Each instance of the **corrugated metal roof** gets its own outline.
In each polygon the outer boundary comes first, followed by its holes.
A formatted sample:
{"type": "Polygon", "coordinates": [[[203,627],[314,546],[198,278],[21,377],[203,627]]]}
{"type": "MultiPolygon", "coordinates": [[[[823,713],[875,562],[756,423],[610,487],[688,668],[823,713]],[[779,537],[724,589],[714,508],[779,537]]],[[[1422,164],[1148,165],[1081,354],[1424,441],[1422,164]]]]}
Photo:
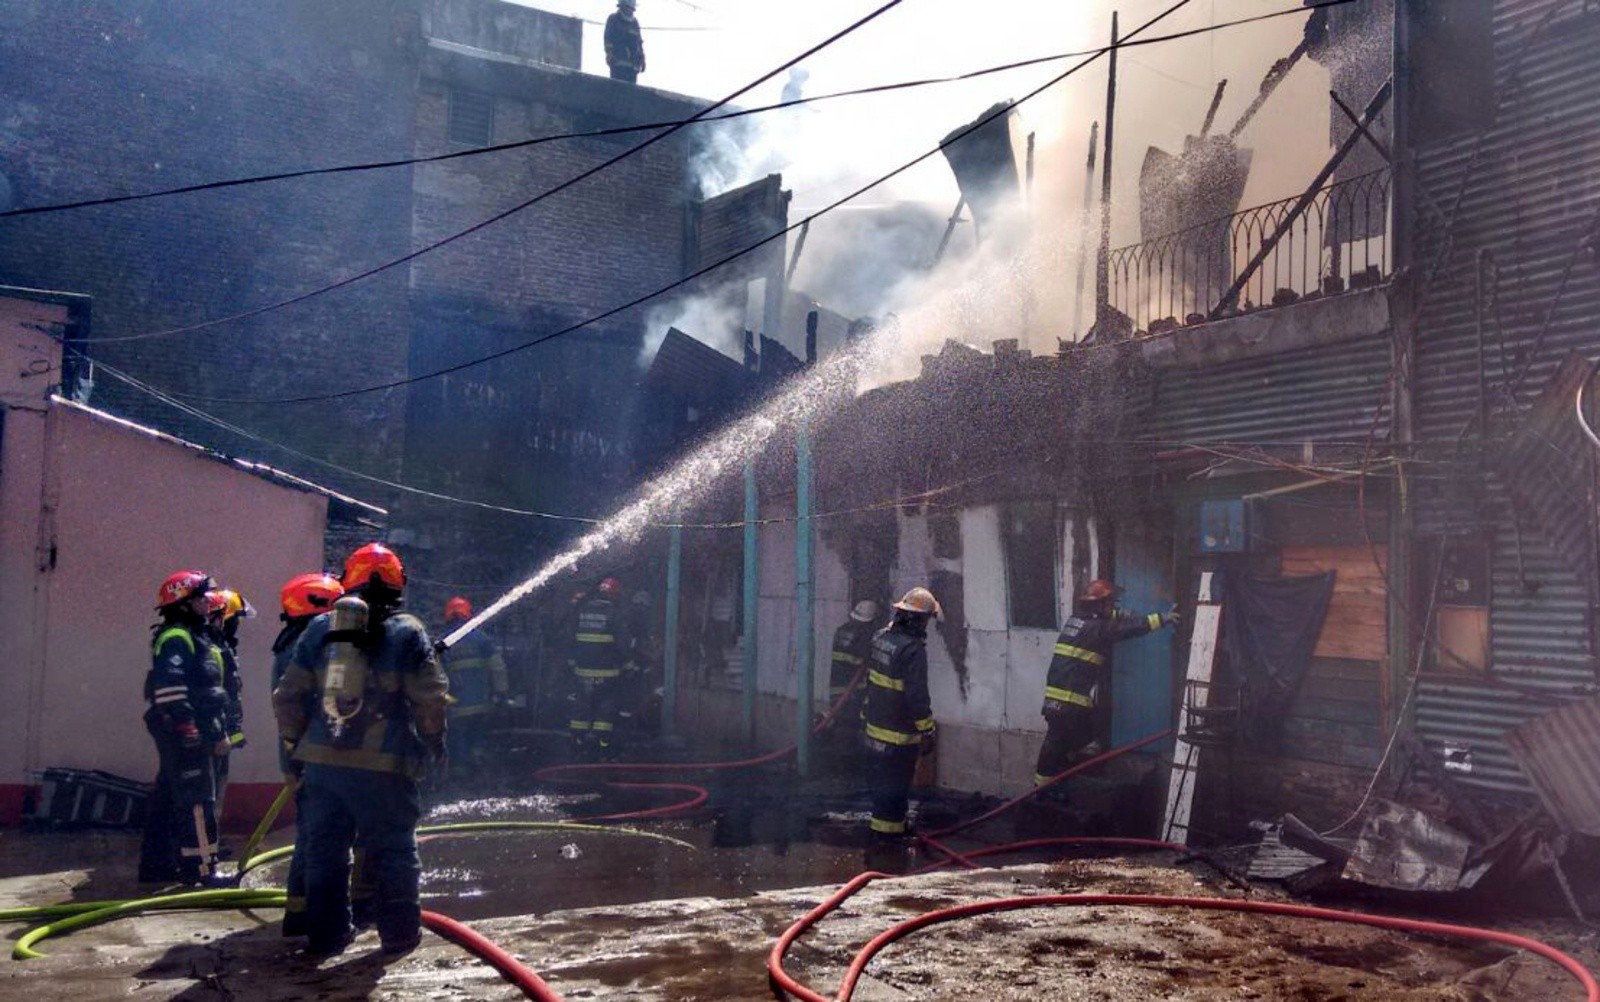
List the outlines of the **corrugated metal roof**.
{"type": "MultiPolygon", "coordinates": [[[[1472,745],[1475,771],[1462,780],[1505,791],[1529,792],[1528,780],[1505,745],[1507,731],[1595,688],[1589,591],[1532,520],[1531,510],[1520,517],[1503,478],[1474,473],[1480,401],[1488,401],[1491,435],[1506,436],[1522,426],[1528,410],[1569,354],[1600,355],[1600,270],[1574,257],[1600,196],[1600,16],[1567,2],[1543,32],[1532,30],[1553,9],[1553,0],[1497,0],[1494,7],[1497,110],[1492,130],[1417,151],[1419,187],[1448,212],[1460,196],[1442,266],[1426,286],[1418,325],[1415,373],[1416,428],[1428,458],[1458,461],[1458,480],[1417,491],[1419,529],[1425,532],[1487,532],[1492,539],[1491,679],[1480,684],[1425,681],[1418,692],[1417,728],[1430,743],[1458,742],[1472,745]],[[1484,310],[1478,314],[1478,251],[1486,251],[1484,310]]],[[[1430,271],[1444,230],[1427,210],[1413,208],[1419,223],[1418,270],[1430,271]]]]}
{"type": "MultiPolygon", "coordinates": [[[[1316,441],[1358,442],[1367,440],[1374,430],[1374,413],[1385,403],[1391,341],[1384,335],[1207,367],[1201,370],[1163,370],[1156,375],[1149,425],[1153,436],[1162,440],[1241,444],[1316,441]]],[[[1375,423],[1381,440],[1387,440],[1388,420],[1382,417],[1375,423]]]]}
{"type": "Polygon", "coordinates": [[[1530,778],[1551,814],[1568,829],[1592,836],[1600,836],[1600,696],[1570,705],[1523,724],[1508,735],[1508,746],[1530,778]]]}

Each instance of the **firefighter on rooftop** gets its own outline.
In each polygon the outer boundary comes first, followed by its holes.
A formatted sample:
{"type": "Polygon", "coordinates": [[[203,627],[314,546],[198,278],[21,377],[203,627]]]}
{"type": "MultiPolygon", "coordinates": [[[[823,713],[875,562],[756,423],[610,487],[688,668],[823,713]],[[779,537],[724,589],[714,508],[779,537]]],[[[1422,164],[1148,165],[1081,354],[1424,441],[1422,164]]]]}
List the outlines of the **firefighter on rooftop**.
{"type": "Polygon", "coordinates": [[[1121,589],[1109,580],[1097,579],[1090,582],[1076,604],[1076,614],[1066,620],[1056,643],[1048,671],[1042,711],[1048,728],[1037,762],[1035,784],[1041,786],[1068,768],[1076,754],[1095,738],[1095,709],[1108,682],[1107,669],[1112,648],[1121,641],[1136,638],[1177,621],[1175,612],[1155,613],[1139,616],[1123,613],[1114,606],[1121,589]]]}
{"type": "MultiPolygon", "coordinates": [[[[496,705],[508,698],[508,677],[503,658],[496,643],[480,626],[443,654],[444,667],[449,679],[453,703],[450,717],[451,759],[455,766],[475,770],[484,764],[492,712],[496,705]]],[[[473,608],[466,597],[454,596],[445,604],[446,631],[473,618],[473,608]]]]}
{"type": "Polygon", "coordinates": [[[568,661],[574,675],[570,699],[569,730],[576,756],[581,760],[610,759],[613,753],[622,671],[631,668],[631,641],[627,635],[625,616],[618,603],[623,587],[616,577],[607,577],[600,582],[595,595],[578,606],[568,661]]]}
{"type": "Polygon", "coordinates": [[[943,614],[940,605],[928,588],[916,587],[894,604],[890,623],[872,639],[863,710],[864,739],[873,780],[870,830],[879,839],[896,840],[906,835],[910,787],[920,755],[932,752],[936,734],[927,681],[926,635],[929,621],[943,614]]]}
{"type": "Polygon", "coordinates": [[[157,607],[161,620],[154,628],[151,668],[144,683],[144,696],[149,705],[143,718],[158,753],[159,770],[148,807],[138,875],[140,882],[208,883],[217,879],[215,796],[218,758],[227,754],[229,747],[225,725],[227,697],[224,689],[222,659],[205,636],[212,581],[203,571],[183,570],[170,575],[159,588],[157,607]]]}
{"type": "Polygon", "coordinates": [[[618,9],[609,16],[604,26],[604,47],[611,78],[634,84],[646,65],[640,26],[635,16],[636,0],[619,0],[618,9]]]}

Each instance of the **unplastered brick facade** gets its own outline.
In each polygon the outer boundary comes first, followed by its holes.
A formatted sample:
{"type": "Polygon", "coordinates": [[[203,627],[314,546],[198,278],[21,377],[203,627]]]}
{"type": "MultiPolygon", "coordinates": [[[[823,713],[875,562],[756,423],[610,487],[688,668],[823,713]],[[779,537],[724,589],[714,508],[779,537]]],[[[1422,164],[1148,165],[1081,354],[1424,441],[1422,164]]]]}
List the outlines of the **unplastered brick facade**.
{"type": "MultiPolygon", "coordinates": [[[[191,0],[15,0],[0,7],[0,208],[25,207],[308,167],[404,158],[414,150],[419,70],[430,33],[455,44],[577,66],[581,24],[497,0],[272,0],[220,3],[191,0]]],[[[0,282],[91,295],[93,357],[265,437],[382,476],[398,472],[405,414],[405,391],[368,394],[328,404],[247,404],[212,398],[271,398],[341,390],[403,378],[409,370],[411,323],[407,268],[401,267],[296,306],[183,334],[143,340],[116,340],[242,313],[305,293],[403,254],[412,248],[412,169],[401,168],[307,178],[0,221],[0,282]]],[[[371,496],[375,487],[221,430],[128,387],[100,369],[92,401],[206,444],[267,459],[371,496]]]]}

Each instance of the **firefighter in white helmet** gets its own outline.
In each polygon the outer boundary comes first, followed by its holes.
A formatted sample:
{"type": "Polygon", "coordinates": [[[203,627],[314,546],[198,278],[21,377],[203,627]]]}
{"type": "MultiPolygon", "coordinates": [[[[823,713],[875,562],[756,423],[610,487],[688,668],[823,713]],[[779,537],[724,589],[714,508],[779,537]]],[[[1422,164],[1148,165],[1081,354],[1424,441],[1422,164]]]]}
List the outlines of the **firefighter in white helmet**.
{"type": "Polygon", "coordinates": [[[870,830],[881,839],[896,840],[907,834],[908,794],[919,756],[932,750],[936,735],[927,680],[926,636],[929,621],[942,615],[941,607],[929,589],[918,587],[907,592],[894,606],[890,623],[873,638],[862,715],[866,750],[873,776],[870,830]]]}

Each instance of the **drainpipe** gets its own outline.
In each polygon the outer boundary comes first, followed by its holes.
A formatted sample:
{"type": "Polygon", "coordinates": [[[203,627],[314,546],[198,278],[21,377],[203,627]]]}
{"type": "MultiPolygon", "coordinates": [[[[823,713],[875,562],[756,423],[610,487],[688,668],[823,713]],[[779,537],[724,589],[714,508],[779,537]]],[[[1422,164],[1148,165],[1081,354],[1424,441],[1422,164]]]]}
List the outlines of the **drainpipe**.
{"type": "Polygon", "coordinates": [[[809,777],[811,762],[811,717],[814,698],[814,587],[812,563],[811,485],[811,447],[808,418],[801,418],[796,437],[797,470],[796,479],[796,551],[797,597],[796,634],[797,643],[796,720],[797,769],[802,778],[809,777]]]}
{"type": "Polygon", "coordinates": [[[682,527],[674,524],[670,530],[667,581],[664,666],[663,671],[663,697],[661,727],[661,735],[668,738],[675,733],[675,721],[677,702],[677,685],[679,642],[679,620],[681,588],[682,542],[682,527]]]}
{"type": "Polygon", "coordinates": [[[742,676],[742,704],[744,735],[747,743],[754,743],[756,727],[755,719],[757,684],[758,562],[758,493],[754,460],[746,460],[744,476],[743,555],[742,676]]]}

